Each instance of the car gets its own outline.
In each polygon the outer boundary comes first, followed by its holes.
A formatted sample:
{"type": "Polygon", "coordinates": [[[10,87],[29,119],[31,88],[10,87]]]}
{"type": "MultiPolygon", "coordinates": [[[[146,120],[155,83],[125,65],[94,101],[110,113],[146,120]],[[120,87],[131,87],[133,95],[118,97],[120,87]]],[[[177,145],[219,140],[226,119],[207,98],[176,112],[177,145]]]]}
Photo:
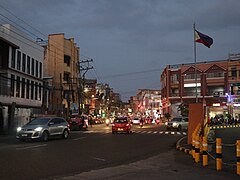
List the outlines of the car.
{"type": "Polygon", "coordinates": [[[70,126],[70,130],[87,130],[88,127],[84,117],[76,116],[72,116],[68,121],[68,122],[70,126]]]}
{"type": "Polygon", "coordinates": [[[65,139],[67,139],[69,136],[70,130],[68,122],[63,118],[61,117],[37,117],[39,118],[35,118],[26,124],[21,127],[18,127],[17,130],[16,134],[16,138],[21,141],[37,139],[39,139],[43,141],[47,141],[50,137],[55,136],[60,136],[65,139]]]}
{"type": "Polygon", "coordinates": [[[183,130],[183,129],[187,130],[188,128],[188,117],[184,117],[180,116],[179,117],[175,117],[172,119],[171,120],[171,121],[165,123],[166,127],[167,130],[176,129],[179,131],[183,130]]]}
{"type": "Polygon", "coordinates": [[[119,117],[115,118],[112,124],[112,134],[114,134],[119,132],[123,133],[121,132],[131,133],[131,124],[129,122],[127,117],[119,117]]]}
{"type": "Polygon", "coordinates": [[[152,118],[148,117],[146,118],[145,119],[145,124],[152,124],[153,120],[152,118]]]}
{"type": "Polygon", "coordinates": [[[132,123],[133,124],[140,124],[140,118],[135,118],[131,121],[132,123]]]}

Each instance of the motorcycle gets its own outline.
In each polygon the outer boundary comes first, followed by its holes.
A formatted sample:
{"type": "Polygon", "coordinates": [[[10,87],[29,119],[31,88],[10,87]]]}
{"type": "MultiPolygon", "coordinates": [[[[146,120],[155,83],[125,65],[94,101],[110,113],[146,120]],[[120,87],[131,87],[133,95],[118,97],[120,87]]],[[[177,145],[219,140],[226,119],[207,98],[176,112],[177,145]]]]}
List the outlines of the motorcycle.
{"type": "Polygon", "coordinates": [[[143,125],[143,122],[140,122],[140,126],[142,129],[143,125]]]}
{"type": "Polygon", "coordinates": [[[110,122],[109,118],[108,120],[107,118],[105,122],[107,127],[108,125],[109,127],[110,122]]]}

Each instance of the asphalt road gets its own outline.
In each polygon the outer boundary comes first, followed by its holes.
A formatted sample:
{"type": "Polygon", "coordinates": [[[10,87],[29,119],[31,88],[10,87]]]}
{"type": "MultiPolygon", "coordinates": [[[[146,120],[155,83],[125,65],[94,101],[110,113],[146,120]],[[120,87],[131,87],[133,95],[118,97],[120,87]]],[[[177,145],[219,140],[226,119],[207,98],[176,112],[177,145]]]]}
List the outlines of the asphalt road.
{"type": "MultiPolygon", "coordinates": [[[[30,179],[129,179],[159,179],[160,176],[172,179],[176,179],[182,176],[186,179],[191,178],[193,172],[204,172],[207,177],[216,177],[220,180],[230,175],[227,173],[216,174],[213,168],[205,171],[198,165],[195,170],[191,157],[176,150],[175,145],[179,139],[187,134],[183,132],[180,133],[175,131],[170,132],[166,132],[163,126],[159,125],[147,125],[142,128],[134,126],[132,134],[111,134],[111,128],[104,125],[96,125],[87,131],[72,131],[69,139],[65,140],[58,138],[45,142],[19,142],[13,137],[1,138],[0,147],[0,179],[8,180],[11,179],[25,180],[30,179]]],[[[232,179],[237,177],[231,174],[232,179]]]]}

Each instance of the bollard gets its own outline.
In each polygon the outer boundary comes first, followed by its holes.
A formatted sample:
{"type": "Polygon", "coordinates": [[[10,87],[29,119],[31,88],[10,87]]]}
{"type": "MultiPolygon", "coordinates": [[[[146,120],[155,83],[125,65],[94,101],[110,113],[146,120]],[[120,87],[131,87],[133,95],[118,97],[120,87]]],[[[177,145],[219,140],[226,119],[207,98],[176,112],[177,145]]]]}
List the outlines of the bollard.
{"type": "Polygon", "coordinates": [[[221,169],[222,171],[222,139],[220,138],[216,138],[216,170],[220,171],[221,169]]]}
{"type": "Polygon", "coordinates": [[[236,149],[237,163],[237,174],[240,175],[240,140],[237,140],[236,149]]]}
{"type": "Polygon", "coordinates": [[[203,148],[202,146],[203,150],[203,154],[202,152],[203,158],[203,166],[207,166],[208,164],[208,153],[207,155],[208,147],[208,143],[207,138],[205,135],[203,138],[203,143],[202,144],[203,148]]]}
{"type": "Polygon", "coordinates": [[[192,156],[195,160],[195,135],[196,134],[192,133],[192,156]]]}
{"type": "Polygon", "coordinates": [[[195,138],[195,162],[198,163],[199,163],[200,159],[200,140],[199,135],[196,135],[195,138]]]}

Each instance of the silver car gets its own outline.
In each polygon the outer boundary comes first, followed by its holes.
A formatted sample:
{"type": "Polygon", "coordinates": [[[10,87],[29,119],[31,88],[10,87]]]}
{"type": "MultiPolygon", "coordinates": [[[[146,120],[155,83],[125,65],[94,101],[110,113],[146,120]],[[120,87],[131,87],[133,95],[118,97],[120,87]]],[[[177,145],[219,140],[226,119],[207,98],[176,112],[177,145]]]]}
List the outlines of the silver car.
{"type": "Polygon", "coordinates": [[[67,139],[69,135],[70,131],[68,122],[63,118],[59,117],[42,117],[40,118],[36,118],[31,121],[25,125],[17,128],[16,138],[20,140],[21,141],[23,141],[27,139],[39,139],[43,141],[47,141],[48,140],[50,136],[54,136],[59,135],[63,137],[61,138],[67,139]]]}
{"type": "Polygon", "coordinates": [[[184,117],[180,116],[179,117],[175,117],[172,119],[171,120],[171,121],[165,123],[167,131],[168,130],[173,129],[177,129],[179,131],[184,130],[182,129],[187,130],[188,128],[188,117],[184,117]]]}

